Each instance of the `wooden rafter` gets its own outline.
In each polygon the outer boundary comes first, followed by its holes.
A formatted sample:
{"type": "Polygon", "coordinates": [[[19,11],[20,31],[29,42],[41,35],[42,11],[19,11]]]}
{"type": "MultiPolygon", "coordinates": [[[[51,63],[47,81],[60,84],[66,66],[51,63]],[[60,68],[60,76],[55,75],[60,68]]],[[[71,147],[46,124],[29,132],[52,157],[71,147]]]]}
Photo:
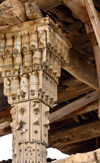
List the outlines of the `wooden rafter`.
{"type": "Polygon", "coordinates": [[[50,119],[50,123],[52,123],[56,121],[58,121],[65,116],[66,116],[71,113],[74,112],[80,108],[98,99],[99,97],[99,93],[96,91],[93,92],[83,97],[76,101],[69,104],[65,106],[59,110],[58,110],[53,113],[51,113],[50,119]]]}
{"type": "Polygon", "coordinates": [[[75,51],[71,49],[69,53],[69,63],[66,63],[66,66],[64,66],[64,69],[70,73],[79,80],[93,88],[97,90],[99,89],[98,80],[97,76],[96,69],[90,65],[86,63],[86,59],[85,61],[84,57],[82,57],[75,51]]]}
{"type": "Polygon", "coordinates": [[[84,2],[86,6],[89,17],[93,27],[94,31],[95,34],[98,42],[99,48],[100,46],[100,21],[95,8],[92,0],[84,0],[84,2]]]}
{"type": "Polygon", "coordinates": [[[1,126],[0,124],[0,136],[2,136],[7,135],[11,133],[10,121],[6,121],[8,122],[4,122],[1,126]]]}
{"type": "Polygon", "coordinates": [[[70,144],[77,143],[87,140],[97,137],[99,137],[100,135],[100,121],[96,121],[91,123],[90,123],[74,127],[75,128],[71,128],[67,129],[66,127],[62,129],[60,129],[56,131],[50,133],[50,140],[51,144],[53,147],[57,147],[60,148],[62,143],[62,147],[63,146],[67,145],[66,146],[70,144]]]}
{"type": "Polygon", "coordinates": [[[64,0],[65,5],[73,12],[71,13],[74,13],[77,17],[78,18],[83,22],[84,22],[84,23],[89,21],[89,17],[84,4],[83,0],[64,0]]]}

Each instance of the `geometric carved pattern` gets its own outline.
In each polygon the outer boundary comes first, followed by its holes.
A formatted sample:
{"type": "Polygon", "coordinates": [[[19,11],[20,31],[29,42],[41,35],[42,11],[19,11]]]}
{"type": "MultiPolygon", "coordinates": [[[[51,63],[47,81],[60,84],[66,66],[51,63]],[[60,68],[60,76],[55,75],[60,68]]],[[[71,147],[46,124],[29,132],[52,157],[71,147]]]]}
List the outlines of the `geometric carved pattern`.
{"type": "Polygon", "coordinates": [[[47,155],[45,146],[41,144],[35,143],[25,143],[20,145],[19,156],[19,161],[18,163],[20,163],[20,162],[23,163],[29,163],[27,162],[34,163],[45,163],[46,161],[46,157],[47,155]]]}
{"type": "MultiPolygon", "coordinates": [[[[38,160],[41,157],[43,161],[44,160],[46,159],[46,150],[45,145],[47,148],[48,144],[48,135],[49,123],[48,119],[49,111],[49,107],[44,104],[40,101],[27,101],[29,102],[24,102],[16,104],[13,106],[11,112],[13,121],[11,124],[12,129],[13,133],[13,163],[15,163],[17,159],[23,159],[21,155],[24,155],[25,157],[26,161],[28,157],[30,161],[31,157],[35,159],[35,155],[39,156],[38,160]],[[32,151],[30,150],[35,151],[31,154],[30,152],[32,151]],[[41,154],[41,156],[40,157],[39,151],[41,154]],[[27,153],[27,152],[29,152],[28,156],[27,153]],[[29,143],[30,141],[30,145],[29,143]],[[20,154],[20,158],[19,157],[20,154]],[[20,150],[20,153],[19,152],[20,150]]],[[[23,163],[22,161],[21,163],[23,163]]]]}
{"type": "Polygon", "coordinates": [[[2,71],[2,76],[4,80],[4,95],[8,97],[8,103],[12,105],[12,109],[11,111],[12,117],[12,121],[11,125],[13,133],[13,163],[46,163],[46,148],[48,145],[48,138],[49,122],[48,118],[49,114],[49,107],[53,107],[55,101],[57,101],[57,85],[59,82],[59,78],[61,74],[61,67],[65,64],[66,60],[68,63],[68,53],[70,46],[70,44],[68,40],[64,38],[62,34],[57,31],[56,30],[54,22],[47,18],[41,18],[38,25],[38,21],[34,24],[29,25],[24,27],[17,29],[15,26],[15,31],[9,33],[0,34],[0,71],[2,71]]]}

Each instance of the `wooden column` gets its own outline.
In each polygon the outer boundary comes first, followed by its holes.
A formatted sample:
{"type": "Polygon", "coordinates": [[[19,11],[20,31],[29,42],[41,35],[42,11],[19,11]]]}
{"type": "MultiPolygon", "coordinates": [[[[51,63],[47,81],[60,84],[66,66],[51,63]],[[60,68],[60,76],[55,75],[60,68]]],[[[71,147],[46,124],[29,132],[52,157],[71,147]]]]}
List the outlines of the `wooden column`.
{"type": "Polygon", "coordinates": [[[61,72],[61,66],[63,66],[67,59],[68,55],[69,45],[70,45],[68,40],[65,40],[64,36],[57,31],[56,32],[55,23],[48,18],[43,18],[36,21],[34,24],[27,22],[25,26],[20,27],[13,27],[13,31],[1,34],[0,37],[0,67],[2,71],[2,75],[4,82],[4,95],[8,97],[8,103],[11,104],[12,110],[11,108],[11,113],[13,121],[11,124],[13,135],[13,163],[28,163],[26,162],[35,163],[46,163],[46,148],[48,145],[48,136],[49,122],[48,118],[49,114],[49,107],[53,107],[54,102],[57,100],[57,86],[61,72]]]}
{"type": "Polygon", "coordinates": [[[94,33],[95,33],[98,44],[99,48],[100,46],[100,21],[95,8],[92,0],[84,0],[84,2],[86,6],[87,10],[91,23],[93,27],[94,33]]]}
{"type": "MultiPolygon", "coordinates": [[[[87,10],[90,20],[91,21],[85,24],[87,33],[92,43],[95,57],[96,65],[98,79],[99,87],[99,95],[100,93],[100,21],[95,8],[92,0],[88,0],[86,1],[84,0],[84,2],[86,6],[87,10]]],[[[100,119],[100,97],[99,99],[99,103],[98,116],[100,119]]]]}
{"type": "Polygon", "coordinates": [[[98,116],[100,120],[100,49],[98,45],[97,45],[93,47],[95,56],[96,65],[98,78],[99,86],[99,106],[98,109],[99,107],[98,112],[98,116]]]}

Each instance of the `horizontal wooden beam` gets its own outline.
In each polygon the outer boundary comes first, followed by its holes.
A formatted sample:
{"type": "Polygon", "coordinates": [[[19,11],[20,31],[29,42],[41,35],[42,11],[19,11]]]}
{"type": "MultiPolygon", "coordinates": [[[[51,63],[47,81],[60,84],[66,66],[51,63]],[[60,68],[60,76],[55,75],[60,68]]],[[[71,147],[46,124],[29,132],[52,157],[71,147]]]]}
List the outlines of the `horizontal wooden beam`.
{"type": "Polygon", "coordinates": [[[37,0],[36,3],[39,7],[40,8],[43,10],[47,10],[55,7],[59,5],[60,4],[62,4],[63,0],[47,0],[49,1],[45,0],[37,0]]]}
{"type": "MultiPolygon", "coordinates": [[[[93,111],[97,110],[99,106],[99,101],[97,100],[85,106],[81,107],[78,111],[79,112],[76,112],[77,117],[79,115],[80,115],[93,111]]],[[[74,112],[73,114],[75,114],[74,112]]]]}
{"type": "Polygon", "coordinates": [[[73,99],[86,93],[90,93],[89,92],[94,90],[94,89],[82,82],[74,77],[70,77],[66,79],[61,81],[61,85],[58,86],[58,98],[56,102],[58,104],[63,102],[67,102],[68,100],[73,99]]]}
{"type": "MultiPolygon", "coordinates": [[[[73,118],[74,120],[79,118],[77,117],[80,116],[82,117],[80,118],[84,117],[84,118],[86,117],[82,114],[85,114],[93,111],[97,111],[98,113],[99,101],[97,100],[91,103],[76,110],[75,111],[68,114],[60,119],[60,121],[54,122],[51,124],[51,130],[53,130],[63,127],[63,126],[68,124],[69,122],[70,124],[70,120],[71,122],[73,118]]],[[[97,117],[96,118],[97,120],[97,117]]]]}
{"type": "Polygon", "coordinates": [[[56,111],[52,113],[51,113],[50,117],[49,121],[50,119],[50,123],[52,123],[56,121],[58,121],[65,116],[66,116],[71,113],[74,112],[80,108],[98,99],[99,99],[99,92],[95,91],[91,93],[75,101],[71,103],[56,111]]]}
{"type": "Polygon", "coordinates": [[[10,121],[6,121],[8,122],[4,122],[4,123],[0,125],[0,137],[3,136],[7,135],[11,133],[10,121]]]}
{"type": "Polygon", "coordinates": [[[63,0],[65,4],[72,12],[72,14],[73,12],[75,16],[76,14],[77,18],[79,18],[83,23],[84,21],[84,23],[89,21],[89,17],[84,3],[83,0],[63,0]]]}
{"type": "Polygon", "coordinates": [[[33,29],[34,26],[34,28],[38,26],[42,26],[43,24],[46,25],[52,23],[50,24],[55,25],[55,23],[48,17],[43,17],[45,18],[40,19],[42,18],[28,21],[15,25],[10,25],[0,26],[0,33],[7,33],[16,32],[20,31],[25,30],[28,28],[33,29]]]}
{"type": "Polygon", "coordinates": [[[85,57],[80,56],[77,52],[71,49],[69,52],[69,63],[66,63],[66,66],[63,68],[79,80],[93,88],[97,90],[99,90],[99,87],[97,75],[96,68],[95,68],[87,63],[85,59],[83,58],[85,57]]]}
{"type": "Polygon", "coordinates": [[[11,121],[11,114],[10,113],[11,107],[9,105],[9,107],[1,111],[0,112],[0,124],[6,122],[7,121],[11,121]]]}
{"type": "MultiPolygon", "coordinates": [[[[8,105],[7,101],[7,96],[6,98],[3,94],[3,83],[0,83],[0,111],[5,109],[10,106],[8,105]]],[[[0,79],[1,81],[1,77],[0,79]]]]}
{"type": "Polygon", "coordinates": [[[14,0],[15,1],[10,0],[6,0],[0,4],[0,25],[9,24],[9,25],[13,25],[21,23],[27,20],[27,19],[24,6],[22,3],[17,0],[16,1],[14,0]]]}
{"type": "Polygon", "coordinates": [[[100,136],[99,138],[95,138],[88,140],[76,143],[69,145],[65,146],[67,145],[61,144],[62,145],[58,148],[56,149],[58,149],[62,152],[66,154],[70,154],[68,155],[79,153],[83,153],[95,150],[98,148],[100,148],[100,136]],[[98,144],[97,146],[96,140],[98,140],[98,144]]]}
{"type": "Polygon", "coordinates": [[[52,132],[50,132],[50,138],[51,146],[58,148],[60,148],[61,144],[65,146],[72,144],[81,142],[87,140],[98,137],[100,136],[100,122],[99,120],[97,121],[90,123],[77,126],[76,127],[67,129],[66,127],[62,129],[56,130],[52,132]]]}

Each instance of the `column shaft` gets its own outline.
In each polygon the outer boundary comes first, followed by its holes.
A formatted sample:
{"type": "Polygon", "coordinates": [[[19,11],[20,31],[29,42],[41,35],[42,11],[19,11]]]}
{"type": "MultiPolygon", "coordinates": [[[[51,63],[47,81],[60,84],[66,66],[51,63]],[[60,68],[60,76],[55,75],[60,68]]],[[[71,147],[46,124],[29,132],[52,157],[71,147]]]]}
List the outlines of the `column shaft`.
{"type": "Polygon", "coordinates": [[[46,148],[48,145],[48,139],[49,119],[48,121],[49,113],[49,108],[53,107],[54,103],[57,99],[57,85],[59,82],[59,78],[61,74],[61,66],[63,66],[66,61],[68,57],[68,52],[70,45],[69,41],[64,39],[63,35],[60,35],[56,28],[52,27],[52,25],[56,27],[53,22],[51,26],[50,24],[51,20],[47,18],[40,19],[40,26],[37,22],[32,25],[28,25],[18,29],[15,27],[16,31],[8,33],[2,34],[0,36],[0,69],[2,72],[2,76],[4,80],[4,95],[8,97],[8,102],[11,106],[12,121],[11,126],[13,134],[13,163],[46,163],[46,148]]]}

